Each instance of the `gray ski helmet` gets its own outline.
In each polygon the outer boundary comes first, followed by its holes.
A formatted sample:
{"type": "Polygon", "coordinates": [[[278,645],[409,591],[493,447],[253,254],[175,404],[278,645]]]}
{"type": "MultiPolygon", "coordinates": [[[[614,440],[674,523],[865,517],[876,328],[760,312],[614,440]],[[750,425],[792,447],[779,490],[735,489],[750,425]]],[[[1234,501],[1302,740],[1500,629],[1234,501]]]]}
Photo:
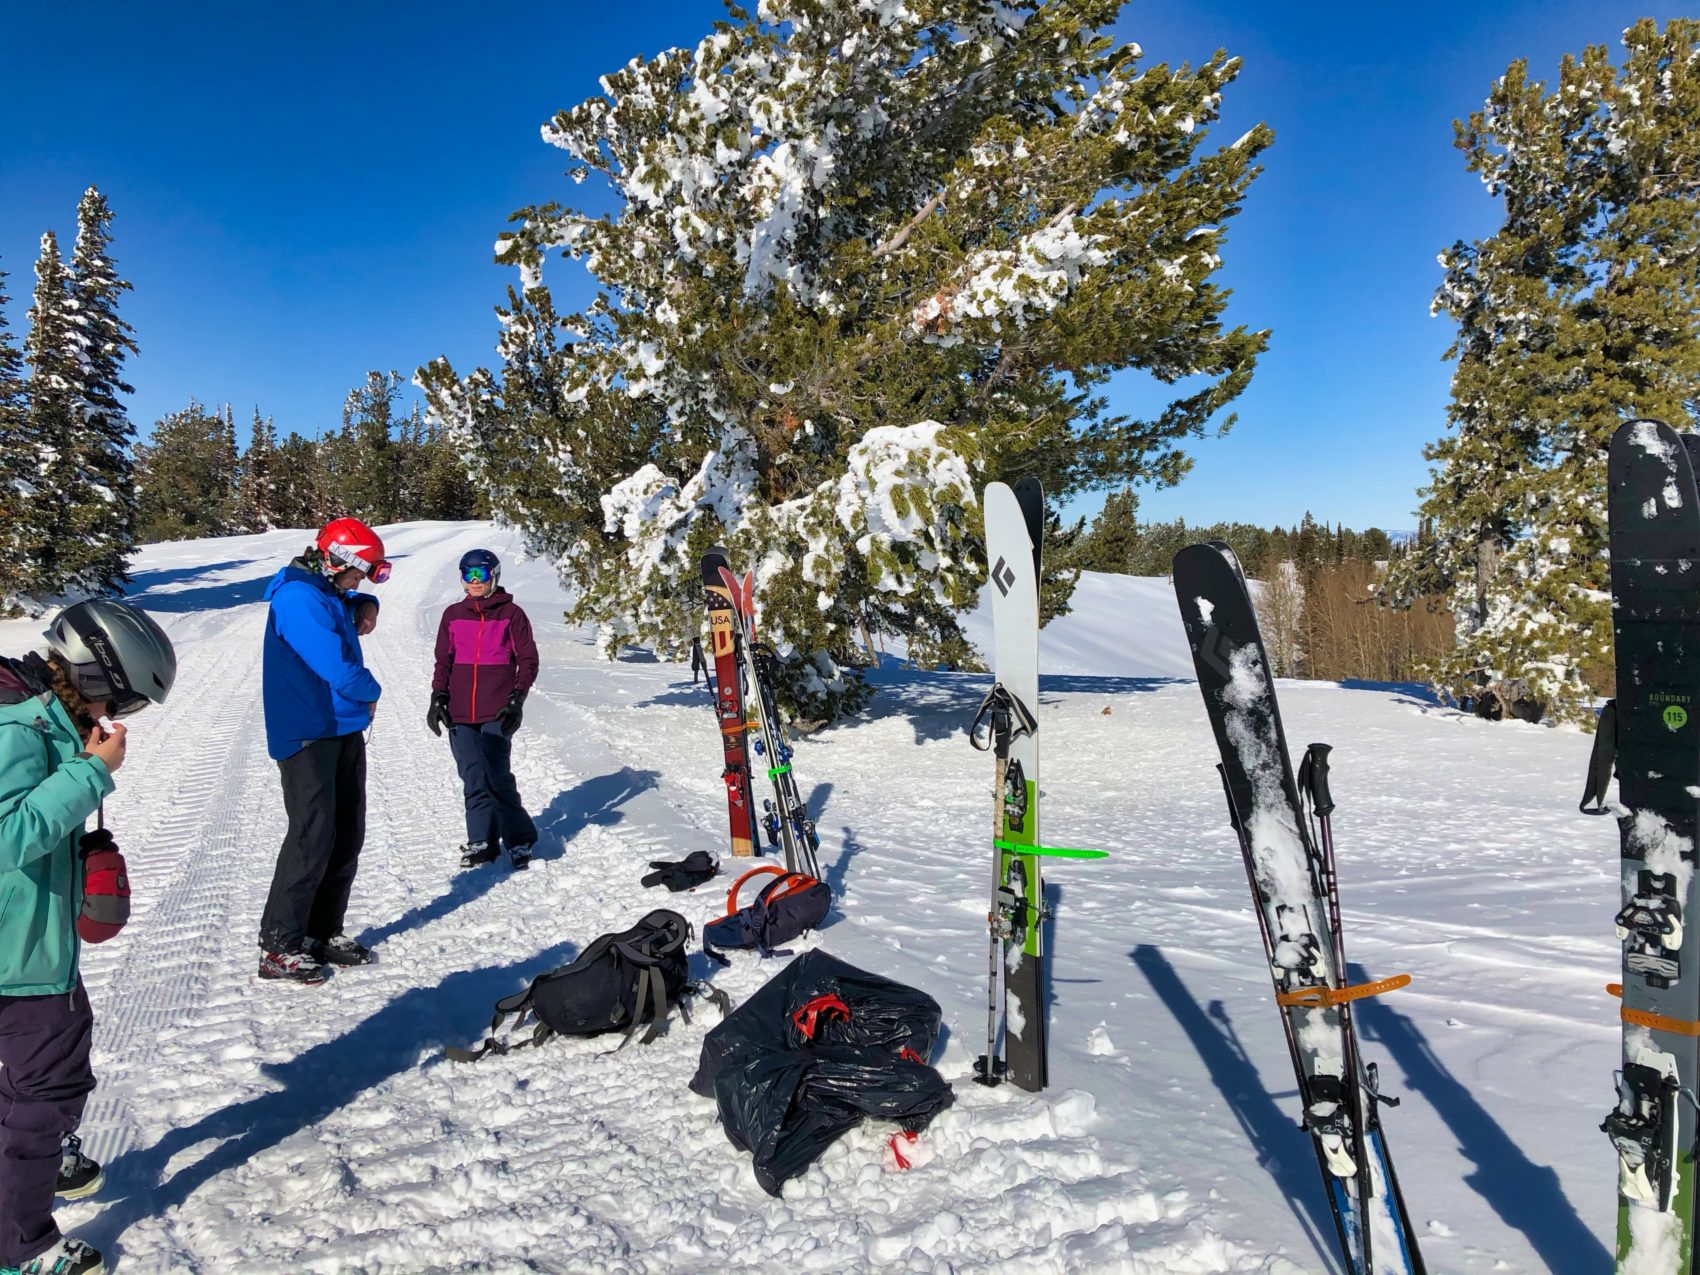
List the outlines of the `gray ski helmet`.
{"type": "Polygon", "coordinates": [[[151,702],[164,703],[174,682],[177,662],[173,644],[157,623],[143,611],[125,603],[104,599],[90,599],[75,604],[56,615],[45,633],[51,649],[71,668],[77,692],[90,702],[110,702],[110,716],[121,717],[139,710],[151,702]]]}

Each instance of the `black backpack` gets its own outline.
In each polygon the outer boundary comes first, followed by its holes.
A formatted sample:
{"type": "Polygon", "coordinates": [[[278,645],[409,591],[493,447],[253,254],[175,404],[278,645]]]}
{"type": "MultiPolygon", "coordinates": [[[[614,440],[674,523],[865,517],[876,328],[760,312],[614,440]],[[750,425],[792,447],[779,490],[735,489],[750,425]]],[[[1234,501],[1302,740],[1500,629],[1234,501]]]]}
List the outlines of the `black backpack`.
{"type": "Polygon", "coordinates": [[[489,1037],[475,1050],[448,1048],[443,1052],[451,1060],[464,1062],[542,1043],[554,1035],[590,1036],[625,1029],[622,1050],[647,1020],[650,1025],[642,1043],[650,1043],[662,1030],[675,1003],[684,1011],[681,998],[692,991],[710,995],[725,1013],[730,1004],[721,991],[688,982],[686,945],[692,931],[684,918],[673,911],[659,910],[649,913],[630,930],[599,936],[572,963],[538,977],[523,991],[497,1002],[489,1037]],[[529,1037],[514,1043],[494,1035],[508,1015],[515,1015],[514,1030],[532,1015],[538,1024],[529,1037]]]}
{"type": "Polygon", "coordinates": [[[780,866],[764,866],[748,871],[735,882],[728,896],[727,914],[704,926],[704,953],[722,966],[730,963],[717,948],[754,948],[764,956],[788,955],[776,945],[792,940],[821,924],[831,907],[831,891],[825,883],[807,874],[788,872],[780,866]],[[745,882],[760,875],[773,875],[748,906],[738,909],[738,894],[745,882]]]}

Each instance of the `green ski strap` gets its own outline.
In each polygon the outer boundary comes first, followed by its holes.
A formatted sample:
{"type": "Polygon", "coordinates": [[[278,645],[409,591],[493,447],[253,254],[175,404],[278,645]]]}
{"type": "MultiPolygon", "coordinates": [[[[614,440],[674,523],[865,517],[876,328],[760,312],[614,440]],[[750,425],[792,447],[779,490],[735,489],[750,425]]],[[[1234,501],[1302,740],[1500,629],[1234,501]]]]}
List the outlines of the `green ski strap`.
{"type": "Polygon", "coordinates": [[[995,848],[1007,852],[1038,857],[1047,857],[1086,860],[1104,859],[1109,857],[1108,852],[1102,850],[1035,846],[1020,844],[997,838],[994,842],[995,848]]]}

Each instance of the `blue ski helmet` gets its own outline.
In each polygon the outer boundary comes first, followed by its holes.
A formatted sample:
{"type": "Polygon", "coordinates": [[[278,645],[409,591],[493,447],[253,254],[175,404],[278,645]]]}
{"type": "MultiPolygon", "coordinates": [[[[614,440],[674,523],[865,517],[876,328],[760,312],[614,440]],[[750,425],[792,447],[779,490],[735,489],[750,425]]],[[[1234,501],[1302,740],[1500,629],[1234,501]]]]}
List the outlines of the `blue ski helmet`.
{"type": "Polygon", "coordinates": [[[464,554],[459,563],[459,571],[463,581],[488,580],[492,587],[499,583],[500,573],[500,561],[493,552],[483,549],[474,549],[464,554]]]}

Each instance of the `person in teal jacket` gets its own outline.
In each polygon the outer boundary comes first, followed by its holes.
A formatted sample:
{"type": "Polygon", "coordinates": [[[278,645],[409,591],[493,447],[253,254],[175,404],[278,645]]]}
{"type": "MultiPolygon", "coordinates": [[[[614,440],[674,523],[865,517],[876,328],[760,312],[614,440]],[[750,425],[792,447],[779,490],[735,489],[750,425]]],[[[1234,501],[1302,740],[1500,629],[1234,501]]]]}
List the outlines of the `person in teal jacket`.
{"type": "Polygon", "coordinates": [[[82,1154],[75,1132],[94,1081],[89,1059],[94,1018],[81,978],[77,919],[84,903],[80,851],[86,822],[110,793],[126,752],[125,726],[113,720],[165,699],[175,678],[175,654],[169,639],[147,615],[122,603],[93,599],[65,609],[46,631],[50,654],[0,660],[0,1275],[87,1275],[104,1270],[100,1253],[85,1243],[61,1235],[52,1216],[53,1199],[91,1195],[102,1183],[100,1166],[82,1154]]]}

